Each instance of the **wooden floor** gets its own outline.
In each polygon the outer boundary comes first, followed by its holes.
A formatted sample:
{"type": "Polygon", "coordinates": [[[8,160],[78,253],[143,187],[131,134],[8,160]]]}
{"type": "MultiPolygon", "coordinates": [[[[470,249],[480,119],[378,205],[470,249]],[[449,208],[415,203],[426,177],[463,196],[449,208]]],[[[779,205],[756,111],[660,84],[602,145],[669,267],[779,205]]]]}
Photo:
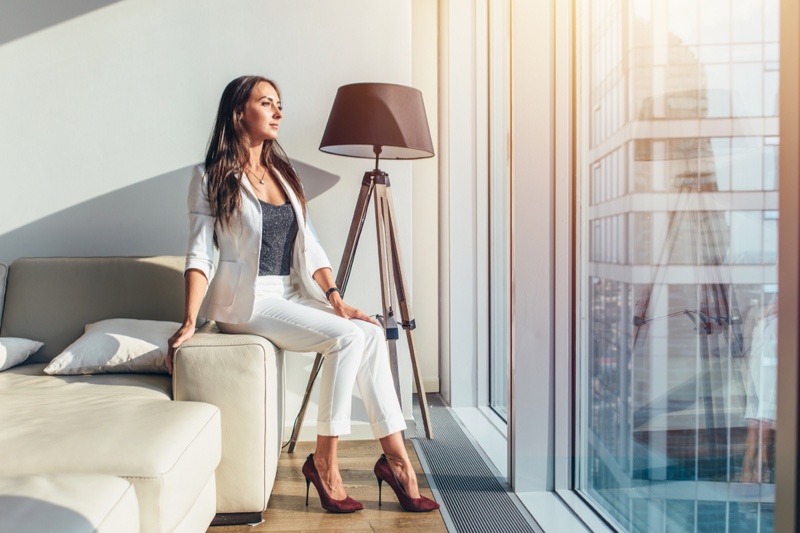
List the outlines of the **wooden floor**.
{"type": "MultiPolygon", "coordinates": [[[[276,482],[267,509],[263,514],[264,522],[256,526],[219,526],[210,528],[207,533],[249,533],[301,531],[334,533],[355,532],[448,532],[439,511],[427,513],[411,513],[403,511],[390,487],[383,483],[383,505],[378,507],[378,485],[372,469],[381,452],[378,441],[341,441],[339,445],[339,463],[347,494],[364,504],[365,510],[350,514],[335,514],[326,512],[321,506],[313,483],[309,493],[309,506],[304,505],[306,484],[301,472],[302,465],[315,446],[313,442],[302,442],[298,444],[293,454],[282,453],[279,463],[276,482]]],[[[422,495],[433,498],[411,441],[406,441],[406,447],[415,467],[422,495]]]]}

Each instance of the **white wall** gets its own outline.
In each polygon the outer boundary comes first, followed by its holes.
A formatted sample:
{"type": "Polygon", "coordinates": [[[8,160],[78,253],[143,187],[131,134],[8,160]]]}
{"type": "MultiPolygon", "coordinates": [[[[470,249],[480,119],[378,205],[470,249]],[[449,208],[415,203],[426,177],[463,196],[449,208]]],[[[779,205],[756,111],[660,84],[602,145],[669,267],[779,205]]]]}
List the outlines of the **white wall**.
{"type": "MultiPolygon", "coordinates": [[[[191,167],[202,159],[221,91],[230,78],[253,72],[275,79],[282,88],[285,111],[280,141],[292,158],[303,165],[306,186],[316,195],[309,207],[321,240],[336,269],[339,262],[363,172],[372,166],[370,161],[333,156],[318,152],[318,145],[337,88],[345,83],[372,81],[411,84],[411,0],[339,0],[332,2],[309,0],[239,0],[233,3],[207,0],[125,0],[67,18],[55,25],[39,24],[41,30],[9,40],[0,38],[0,255],[0,262],[8,263],[21,256],[129,255],[184,254],[186,237],[185,195],[191,167]]],[[[348,300],[371,314],[379,311],[380,303],[374,225],[366,224],[347,292],[348,300]]],[[[381,165],[391,176],[408,283],[412,285],[411,206],[411,162],[386,162],[381,165]]],[[[287,425],[293,422],[314,355],[288,354],[287,425]]],[[[404,405],[410,418],[410,367],[404,340],[399,343],[404,405]]],[[[59,0],[14,3],[10,7],[29,17],[59,0]]],[[[315,404],[307,412],[304,436],[314,436],[315,404]]],[[[354,405],[354,418],[365,421],[363,404],[354,405]]],[[[354,429],[354,436],[372,436],[363,423],[354,429]]]]}
{"type": "Polygon", "coordinates": [[[439,194],[438,101],[438,2],[427,0],[412,0],[412,82],[423,94],[436,156],[431,158],[414,161],[412,165],[413,173],[413,252],[413,309],[416,319],[415,342],[419,352],[420,366],[425,392],[439,392],[439,290],[438,275],[439,269],[438,208],[439,194]]]}

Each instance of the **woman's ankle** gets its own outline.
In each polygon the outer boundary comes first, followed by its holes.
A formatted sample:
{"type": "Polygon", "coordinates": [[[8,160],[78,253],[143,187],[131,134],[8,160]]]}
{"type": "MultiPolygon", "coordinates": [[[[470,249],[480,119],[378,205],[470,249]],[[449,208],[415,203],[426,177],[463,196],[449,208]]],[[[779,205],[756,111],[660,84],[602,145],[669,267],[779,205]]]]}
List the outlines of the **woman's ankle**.
{"type": "Polygon", "coordinates": [[[322,454],[315,453],[313,459],[316,465],[322,465],[327,465],[326,466],[337,463],[337,459],[334,455],[333,457],[322,454]]]}
{"type": "Polygon", "coordinates": [[[409,458],[399,458],[393,461],[386,457],[395,476],[404,486],[405,490],[415,492],[418,484],[415,470],[409,458]]]}

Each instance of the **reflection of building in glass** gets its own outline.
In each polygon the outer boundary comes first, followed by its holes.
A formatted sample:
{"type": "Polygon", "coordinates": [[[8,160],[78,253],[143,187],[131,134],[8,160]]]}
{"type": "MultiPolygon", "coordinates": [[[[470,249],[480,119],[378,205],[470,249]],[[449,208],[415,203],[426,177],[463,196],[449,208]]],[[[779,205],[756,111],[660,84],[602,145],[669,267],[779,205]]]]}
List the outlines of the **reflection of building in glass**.
{"type": "MultiPolygon", "coordinates": [[[[588,144],[585,150],[584,227],[590,243],[582,272],[588,324],[585,340],[589,396],[586,438],[588,461],[584,479],[590,495],[624,527],[638,531],[741,531],[772,531],[772,484],[750,485],[741,471],[748,440],[747,402],[752,406],[753,374],[747,363],[756,322],[777,294],[777,134],[778,35],[777,0],[608,0],[583,3],[589,18],[589,76],[580,82],[589,97],[588,144]]],[[[771,463],[767,432],[759,436],[759,481],[769,484],[771,463]]]]}

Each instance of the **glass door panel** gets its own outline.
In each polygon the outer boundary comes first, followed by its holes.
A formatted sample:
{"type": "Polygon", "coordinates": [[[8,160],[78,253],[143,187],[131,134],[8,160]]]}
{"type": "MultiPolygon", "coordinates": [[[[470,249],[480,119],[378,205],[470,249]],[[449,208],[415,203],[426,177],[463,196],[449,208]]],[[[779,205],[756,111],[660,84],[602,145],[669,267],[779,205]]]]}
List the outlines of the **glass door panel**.
{"type": "Polygon", "coordinates": [[[508,372],[510,325],[510,145],[510,11],[509,0],[488,1],[489,17],[489,178],[488,182],[489,246],[489,405],[504,421],[508,419],[508,372]]]}
{"type": "Polygon", "coordinates": [[[657,532],[773,532],[777,332],[777,286],[778,0],[579,0],[578,5],[577,133],[578,201],[577,291],[578,295],[578,448],[576,456],[577,486],[599,511],[626,531],[657,532]]]}

